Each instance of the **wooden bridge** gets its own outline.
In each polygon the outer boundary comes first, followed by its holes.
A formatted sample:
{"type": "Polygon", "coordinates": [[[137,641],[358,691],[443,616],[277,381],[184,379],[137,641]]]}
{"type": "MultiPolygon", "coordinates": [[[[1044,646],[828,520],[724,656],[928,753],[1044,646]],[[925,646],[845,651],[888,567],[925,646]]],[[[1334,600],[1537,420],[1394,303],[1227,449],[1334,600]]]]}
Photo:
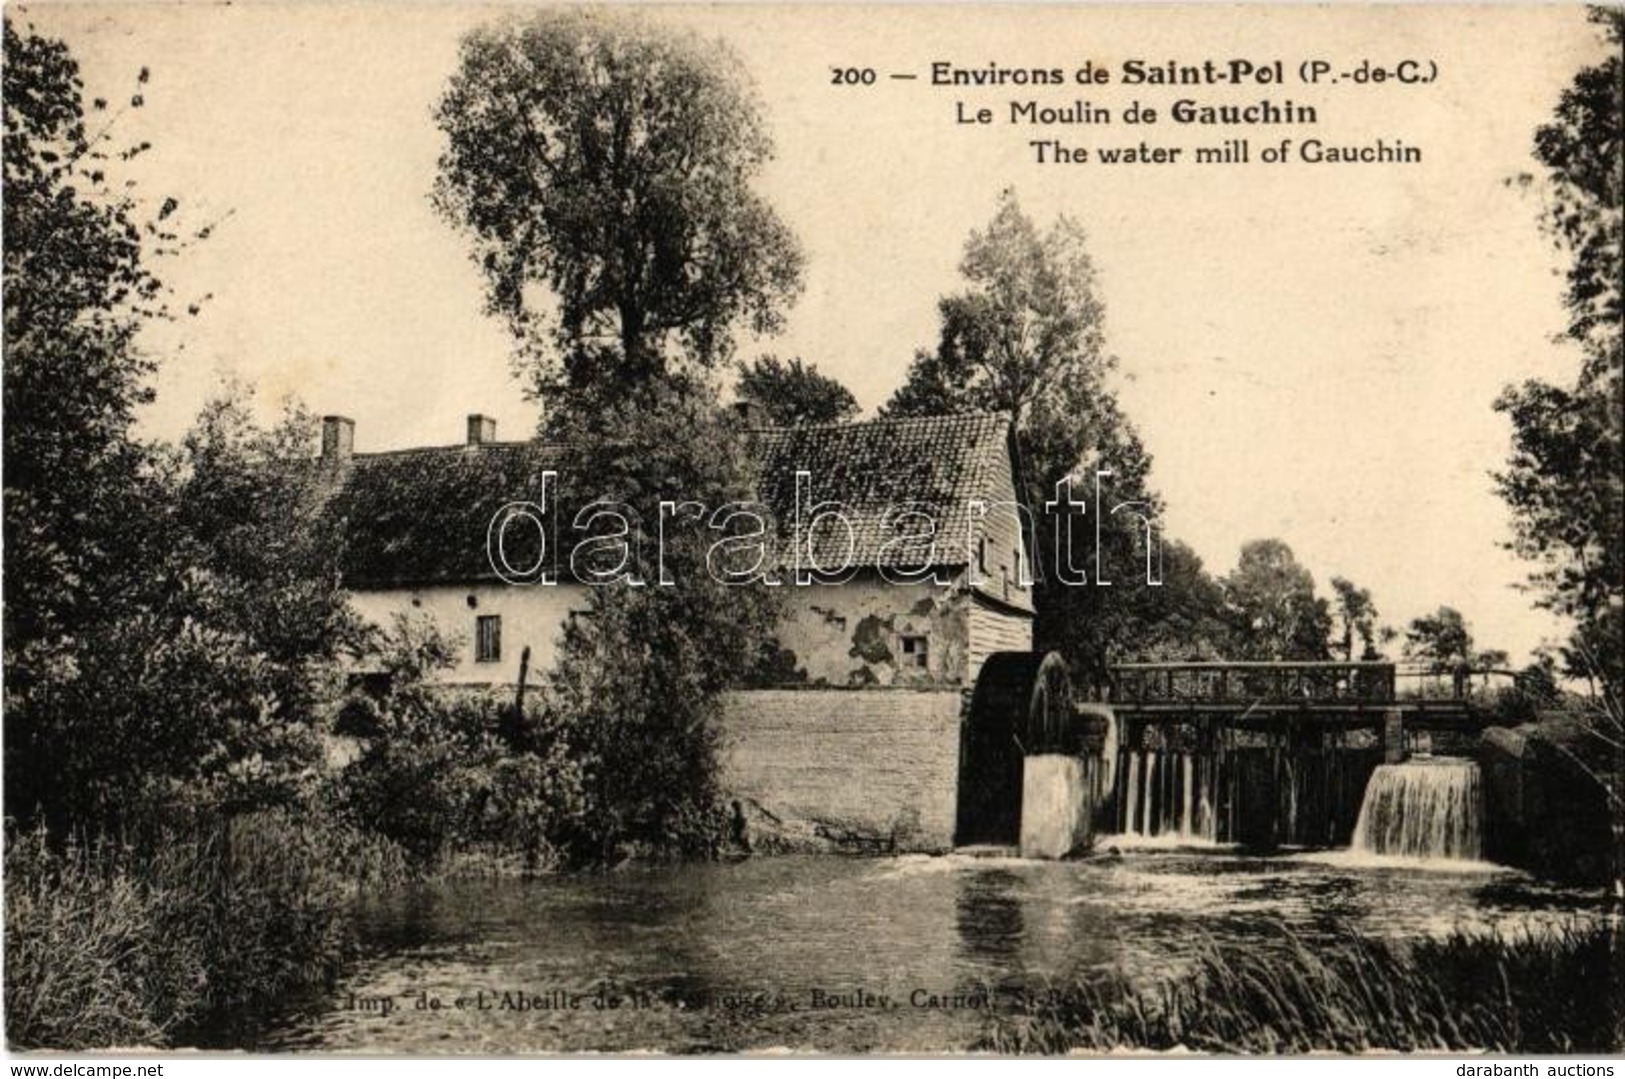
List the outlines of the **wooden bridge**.
{"type": "Polygon", "coordinates": [[[1111,683],[1106,703],[1122,718],[1148,723],[1223,716],[1231,727],[1269,729],[1306,722],[1329,728],[1378,727],[1396,711],[1406,726],[1440,730],[1476,730],[1489,724],[1491,680],[1504,685],[1512,671],[1461,671],[1444,673],[1407,669],[1390,662],[1213,662],[1125,663],[1110,667],[1111,683]]]}

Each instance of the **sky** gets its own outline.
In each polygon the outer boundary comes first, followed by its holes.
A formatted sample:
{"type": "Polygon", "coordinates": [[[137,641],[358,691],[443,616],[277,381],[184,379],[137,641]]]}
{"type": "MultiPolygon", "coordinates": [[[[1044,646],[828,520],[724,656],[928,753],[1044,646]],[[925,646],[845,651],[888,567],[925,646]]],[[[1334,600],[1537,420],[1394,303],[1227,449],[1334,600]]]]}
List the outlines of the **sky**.
{"type": "MultiPolygon", "coordinates": [[[[1529,568],[1503,549],[1509,521],[1489,475],[1507,456],[1510,427],[1490,406],[1504,384],[1530,377],[1571,379],[1577,356],[1553,337],[1563,327],[1561,257],[1538,229],[1542,188],[1507,182],[1536,169],[1530,139],[1576,71],[1602,51],[1579,7],[726,6],[652,8],[646,16],[726,40],[755,84],[778,151],[758,184],[806,250],[805,288],[782,336],[744,349],[800,356],[846,384],[870,413],[900,384],[913,350],[935,342],[937,297],[954,289],[964,239],[987,222],[1007,185],[1041,226],[1066,213],[1086,229],[1118,369],[1114,387],[1152,455],[1168,533],[1190,544],[1217,576],[1250,538],[1283,538],[1322,587],[1336,574],[1371,589],[1384,622],[1398,626],[1445,603],[1463,610],[1481,646],[1507,648],[1517,660],[1560,630],[1518,587],[1529,568]],[[930,65],[1117,68],[1126,59],[1284,61],[1286,85],[1238,87],[943,87],[930,84],[930,65]],[[1291,99],[1317,108],[1319,124],[1219,130],[1124,124],[1123,111],[1133,99],[1164,109],[1180,96],[1224,104],[1291,99]],[[1038,165],[1026,141],[1035,136],[1093,148],[1139,143],[1190,147],[1249,137],[1253,164],[1172,166],[1038,165]],[[1314,137],[1334,146],[1400,142],[1423,149],[1423,162],[1402,167],[1258,162],[1266,145],[1314,137]],[[1012,100],[1084,101],[1112,110],[1113,124],[1043,129],[955,123],[959,103],[1003,116],[1012,100]],[[1306,85],[1295,79],[1301,61],[1325,58],[1338,71],[1410,58],[1436,62],[1439,77],[1427,85],[1306,85]],[[876,86],[831,86],[831,67],[874,67],[876,86]]],[[[503,327],[482,314],[481,284],[466,241],[429,204],[441,142],[431,111],[456,63],[460,35],[513,9],[466,5],[168,4],[84,5],[10,4],[9,17],[66,40],[83,65],[88,94],[126,101],[145,65],[144,107],[117,118],[116,134],[155,146],[126,169],[145,199],[180,198],[187,224],[221,223],[210,238],[156,267],[182,301],[210,296],[197,316],[148,332],[143,343],[162,362],[144,432],[175,438],[226,379],[252,386],[267,409],[290,393],[316,411],[354,417],[358,451],[460,441],[467,412],[495,415],[502,437],[528,435],[538,414],[512,375],[503,327]]]]}

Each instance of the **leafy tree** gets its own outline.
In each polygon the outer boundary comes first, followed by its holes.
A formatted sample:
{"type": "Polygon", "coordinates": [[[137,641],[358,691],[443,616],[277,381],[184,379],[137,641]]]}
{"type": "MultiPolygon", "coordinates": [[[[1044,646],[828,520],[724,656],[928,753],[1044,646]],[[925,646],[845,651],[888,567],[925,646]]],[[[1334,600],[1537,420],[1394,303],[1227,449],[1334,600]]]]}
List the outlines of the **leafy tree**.
{"type": "Polygon", "coordinates": [[[1021,209],[1013,191],[1005,190],[990,225],[969,236],[959,268],[968,290],[939,300],[940,336],[936,350],[917,352],[904,383],[882,411],[889,415],[925,415],[976,410],[1009,412],[1016,427],[1035,487],[1049,498],[1055,480],[1077,470],[1092,450],[1122,472],[1115,478],[1125,485],[1143,481],[1149,463],[1103,380],[1116,361],[1104,352],[1103,308],[1081,226],[1063,216],[1044,234],[1021,209]],[[1132,448],[1140,452],[1131,456],[1118,452],[1132,448]]]}
{"type": "Polygon", "coordinates": [[[549,707],[582,767],[585,807],[577,857],[606,860],[628,852],[701,854],[713,851],[722,831],[716,805],[716,725],[720,696],[754,660],[780,614],[773,588],[719,582],[707,557],[719,534],[685,511],[659,524],[660,500],[691,500],[711,509],[752,499],[745,445],[708,394],[656,386],[626,395],[608,407],[569,414],[565,424],[569,449],[560,467],[562,505],[615,502],[629,514],[623,570],[644,585],[604,584],[591,589],[589,611],[567,624],[548,689],[549,707]],[[657,586],[663,566],[671,585],[657,586]]]}
{"type": "Polygon", "coordinates": [[[179,448],[155,454],[142,482],[140,516],[128,524],[154,537],[141,543],[142,565],[125,570],[124,587],[79,628],[71,646],[71,675],[50,679],[28,703],[26,741],[8,742],[11,809],[26,818],[38,807],[55,823],[97,829],[148,819],[242,812],[270,805],[306,805],[317,793],[322,705],[336,694],[339,660],[363,645],[362,629],[338,586],[336,533],[322,515],[320,481],[309,454],[315,420],[296,408],[268,431],[253,424],[240,397],[212,401],[179,448]]]}
{"type": "Polygon", "coordinates": [[[1345,662],[1354,661],[1356,640],[1361,645],[1359,660],[1374,660],[1381,657],[1377,647],[1377,611],[1369,590],[1360,588],[1346,578],[1334,576],[1330,582],[1335,596],[1333,609],[1339,630],[1336,644],[1345,662]]]}
{"type": "Polygon", "coordinates": [[[1228,659],[1229,642],[1221,587],[1204,569],[1201,559],[1189,546],[1172,538],[1163,544],[1160,587],[1126,589],[1133,602],[1126,614],[1134,619],[1136,633],[1129,656],[1140,661],[1203,661],[1228,659]]]}
{"type": "Polygon", "coordinates": [[[859,412],[857,401],[845,386],[798,358],[783,361],[772,355],[767,355],[741,366],[736,386],[736,396],[761,406],[775,425],[786,426],[840,423],[854,418],[859,412]]]}
{"type": "Polygon", "coordinates": [[[1332,626],[1328,603],[1316,596],[1312,575],[1297,562],[1290,548],[1278,539],[1261,539],[1244,544],[1236,568],[1221,581],[1231,633],[1233,654],[1238,658],[1253,660],[1323,660],[1328,658],[1327,643],[1332,626]]]}
{"type": "Polygon", "coordinates": [[[1473,654],[1473,639],[1461,613],[1453,608],[1442,606],[1435,613],[1414,618],[1405,632],[1405,654],[1410,658],[1424,660],[1433,672],[1449,672],[1460,666],[1470,665],[1473,654]]]}
{"type": "Polygon", "coordinates": [[[169,524],[171,559],[187,575],[208,577],[212,590],[208,606],[187,613],[192,618],[244,635],[280,672],[275,694],[284,710],[305,715],[316,707],[341,661],[367,649],[367,635],[339,583],[343,533],[327,516],[328,477],[310,460],[310,453],[319,420],[296,401],[285,402],[280,420],[266,429],[253,422],[251,390],[234,387],[207,403],[173,459],[173,511],[169,524]]]}
{"type": "Polygon", "coordinates": [[[1582,350],[1581,368],[1570,387],[1533,379],[1505,389],[1494,406],[1510,418],[1513,428],[1512,456],[1496,481],[1513,514],[1513,550],[1542,564],[1532,579],[1542,605],[1573,620],[1575,627],[1566,656],[1570,674],[1603,680],[1604,691],[1618,699],[1625,688],[1625,479],[1625,380],[1625,308],[1620,297],[1625,268],[1625,133],[1625,10],[1599,7],[1590,13],[1612,50],[1602,63],[1582,70],[1560,98],[1553,119],[1535,132],[1535,156],[1546,167],[1550,197],[1542,223],[1557,246],[1570,257],[1565,298],[1570,320],[1565,335],[1582,350]]]}
{"type": "MultiPolygon", "coordinates": [[[[209,231],[180,234],[173,197],[148,214],[112,171],[147,148],[143,143],[116,149],[111,137],[120,111],[94,100],[87,111],[112,114],[90,127],[77,65],[66,47],[5,21],[4,402],[6,812],[12,818],[93,832],[168,816],[238,810],[309,798],[321,752],[308,709],[310,679],[335,653],[342,600],[316,557],[308,490],[298,494],[309,445],[255,434],[223,420],[172,452],[144,445],[131,434],[137,408],[149,399],[153,361],[139,350],[136,336],[147,321],[168,316],[169,293],[147,267],[152,256],[185,246],[209,231]]],[[[148,72],[141,70],[126,108],[140,108],[148,72]]]]}
{"type": "MultiPolygon", "coordinates": [[[[82,728],[91,745],[76,747],[69,726],[82,722],[70,703],[86,693],[106,696],[118,683],[91,684],[96,647],[124,647],[109,623],[153,596],[149,568],[162,550],[163,487],[154,480],[152,455],[130,434],[137,408],[152,397],[146,382],[154,363],[137,348],[136,335],[146,320],[167,314],[165,288],[147,267],[148,247],[177,240],[166,222],[177,203],[167,198],[155,218],[146,217],[128,185],[115,188],[109,173],[114,158],[128,160],[148,149],[144,143],[113,150],[111,132],[121,109],[91,132],[77,63],[63,43],[20,29],[9,16],[4,22],[4,464],[6,813],[27,821],[39,807],[59,813],[69,800],[58,789],[74,753],[105,744],[93,725],[82,728]]],[[[141,70],[127,108],[140,108],[147,71],[141,70]]],[[[89,111],[107,113],[107,102],[95,100],[89,111]]]]}
{"type": "Polygon", "coordinates": [[[1625,541],[1625,301],[1625,49],[1625,9],[1596,6],[1588,17],[1601,28],[1609,51],[1603,61],[1580,71],[1558,101],[1552,120],[1535,131],[1534,154],[1546,170],[1549,196],[1542,223],[1557,248],[1569,257],[1565,297],[1569,320],[1564,335],[1581,349],[1581,363],[1572,386],[1532,379],[1506,388],[1494,404],[1513,424],[1512,456],[1495,481],[1513,516],[1513,550],[1541,565],[1531,578],[1541,605],[1573,621],[1564,657],[1568,674],[1587,680],[1592,696],[1578,708],[1586,742],[1572,758],[1596,758],[1584,768],[1601,789],[1610,810],[1614,898],[1625,901],[1625,541]]]}
{"type": "Polygon", "coordinates": [[[105,137],[88,133],[78,65],[61,42],[19,31],[9,17],[4,22],[4,414],[5,659],[8,705],[23,708],[41,680],[71,676],[71,643],[123,585],[138,542],[145,453],[129,434],[136,409],[152,396],[145,382],[154,367],[133,341],[143,319],[160,308],[164,290],[143,259],[141,215],[132,195],[114,192],[106,174],[105,137]]]}
{"type": "Polygon", "coordinates": [[[1037,644],[1064,652],[1083,681],[1103,686],[1108,660],[1145,636],[1157,611],[1179,606],[1146,584],[1146,519],[1155,520],[1161,502],[1147,484],[1151,458],[1104,380],[1116,362],[1104,351],[1103,308],[1081,226],[1069,218],[1060,218],[1042,233],[1008,190],[1002,194],[992,222],[968,238],[960,267],[968,289],[939,300],[940,334],[936,349],[917,352],[904,383],[882,410],[883,415],[923,415],[970,411],[998,411],[1011,415],[1027,482],[1025,502],[1036,509],[1056,498],[1056,482],[1071,476],[1073,497],[1090,503],[1097,468],[1112,473],[1102,483],[1108,509],[1129,502],[1138,513],[1110,514],[1102,523],[1097,547],[1095,521],[1083,516],[1066,528],[1060,518],[1080,513],[1066,504],[1037,523],[1035,540],[1042,577],[1036,582],[1037,644]],[[1061,564],[1084,569],[1089,585],[1068,584],[1053,570],[1061,564]]]}
{"type": "Polygon", "coordinates": [[[1478,650],[1466,621],[1459,610],[1443,605],[1433,613],[1413,619],[1406,631],[1405,655],[1425,662],[1431,672],[1442,673],[1501,667],[1508,663],[1508,654],[1502,650],[1478,650]]]}
{"type": "Polygon", "coordinates": [[[447,138],[434,195],[440,212],[472,237],[490,312],[506,319],[522,348],[539,395],[564,387],[581,391],[662,376],[684,365],[705,370],[728,358],[736,328],[767,334],[780,328],[782,306],[799,291],[802,260],[796,240],[750,183],[772,151],[756,100],[736,59],[723,47],[634,16],[559,10],[472,31],[463,41],[459,66],[437,108],[436,119],[447,138]]]}

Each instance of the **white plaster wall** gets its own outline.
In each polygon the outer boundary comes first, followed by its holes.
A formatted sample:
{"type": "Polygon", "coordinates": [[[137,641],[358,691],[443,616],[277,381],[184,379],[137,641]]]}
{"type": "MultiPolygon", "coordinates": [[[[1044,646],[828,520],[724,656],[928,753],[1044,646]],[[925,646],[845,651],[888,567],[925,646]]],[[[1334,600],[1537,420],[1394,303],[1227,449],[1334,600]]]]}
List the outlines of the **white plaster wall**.
{"type": "Polygon", "coordinates": [[[442,673],[441,680],[449,683],[468,684],[486,683],[509,684],[517,681],[521,655],[526,645],[531,648],[530,678],[543,677],[553,666],[563,625],[572,611],[584,611],[589,607],[586,586],[567,582],[552,586],[520,587],[497,583],[354,591],[350,602],[362,619],[386,628],[396,613],[425,613],[432,616],[443,632],[455,640],[458,658],[454,667],[442,673]],[[485,663],[475,661],[475,619],[483,615],[499,615],[502,619],[501,657],[499,662],[485,663]]]}

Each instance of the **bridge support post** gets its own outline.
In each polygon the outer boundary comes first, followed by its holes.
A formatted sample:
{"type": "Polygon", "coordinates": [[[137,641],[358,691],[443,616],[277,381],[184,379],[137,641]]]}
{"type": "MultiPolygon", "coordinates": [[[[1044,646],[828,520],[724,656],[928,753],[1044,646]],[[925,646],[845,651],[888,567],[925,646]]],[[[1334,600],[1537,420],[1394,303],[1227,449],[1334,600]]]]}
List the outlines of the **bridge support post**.
{"type": "Polygon", "coordinates": [[[1391,708],[1384,711],[1382,732],[1383,736],[1384,763],[1395,764],[1402,763],[1406,757],[1405,738],[1403,720],[1403,712],[1397,708],[1391,708]]]}

